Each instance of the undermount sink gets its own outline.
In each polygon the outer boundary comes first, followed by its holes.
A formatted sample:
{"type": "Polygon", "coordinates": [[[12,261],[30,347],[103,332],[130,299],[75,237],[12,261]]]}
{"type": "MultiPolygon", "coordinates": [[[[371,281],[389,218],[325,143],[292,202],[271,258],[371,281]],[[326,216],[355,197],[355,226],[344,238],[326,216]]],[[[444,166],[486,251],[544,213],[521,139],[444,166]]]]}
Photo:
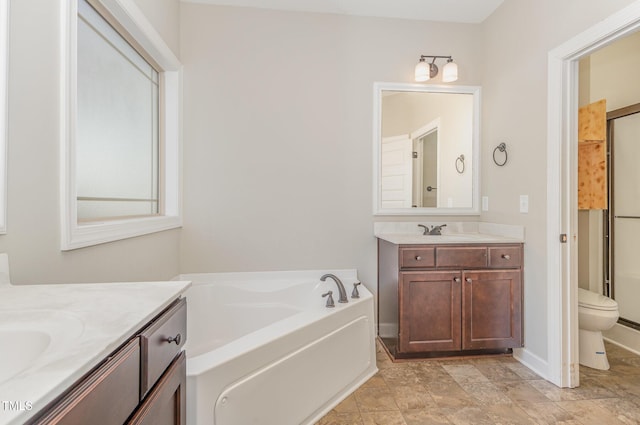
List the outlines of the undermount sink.
{"type": "Polygon", "coordinates": [[[47,348],[51,342],[51,337],[47,333],[35,330],[22,330],[18,331],[6,330],[0,330],[0,340],[3,341],[3,347],[0,351],[0,384],[1,384],[23,371],[33,363],[47,348]]]}
{"type": "Polygon", "coordinates": [[[0,386],[12,378],[18,375],[39,361],[44,354],[56,354],[55,350],[66,346],[81,335],[84,329],[84,323],[74,315],[62,311],[50,310],[30,310],[28,311],[6,311],[0,312],[0,341],[2,341],[2,349],[0,349],[0,386]]]}

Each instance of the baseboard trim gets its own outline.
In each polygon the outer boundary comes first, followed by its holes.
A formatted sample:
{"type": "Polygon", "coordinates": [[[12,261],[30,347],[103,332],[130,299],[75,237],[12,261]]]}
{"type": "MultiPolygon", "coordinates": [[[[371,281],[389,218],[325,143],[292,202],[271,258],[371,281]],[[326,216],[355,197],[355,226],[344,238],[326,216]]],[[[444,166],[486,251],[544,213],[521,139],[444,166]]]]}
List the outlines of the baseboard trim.
{"type": "Polygon", "coordinates": [[[617,323],[614,327],[607,331],[603,332],[604,339],[609,342],[632,352],[635,354],[640,355],[640,331],[628,327],[617,323]]]}
{"type": "Polygon", "coordinates": [[[521,363],[526,366],[544,379],[550,381],[548,377],[548,371],[549,367],[548,362],[544,360],[530,351],[525,348],[513,348],[513,357],[521,363]]]}

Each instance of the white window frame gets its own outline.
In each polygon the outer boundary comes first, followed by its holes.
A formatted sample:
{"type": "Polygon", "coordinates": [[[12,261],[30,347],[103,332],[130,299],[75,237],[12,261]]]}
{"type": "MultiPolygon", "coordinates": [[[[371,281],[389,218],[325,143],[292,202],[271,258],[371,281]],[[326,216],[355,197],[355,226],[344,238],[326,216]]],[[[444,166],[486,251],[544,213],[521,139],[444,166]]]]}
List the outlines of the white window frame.
{"type": "Polygon", "coordinates": [[[8,46],[9,30],[9,0],[0,0],[0,103],[0,234],[7,234],[7,150],[8,128],[8,56],[9,50],[8,46]]]}
{"type": "Polygon", "coordinates": [[[110,22],[120,27],[146,54],[159,67],[160,99],[160,171],[161,183],[160,202],[163,207],[160,215],[156,216],[110,220],[100,222],[78,223],[77,210],[76,160],[75,156],[77,109],[76,101],[77,61],[77,0],[61,2],[63,20],[61,40],[62,63],[61,84],[61,150],[60,154],[61,174],[60,192],[61,196],[61,249],[65,251],[143,235],[175,228],[182,227],[181,182],[181,105],[182,65],[173,53],[132,0],[88,0],[102,15],[110,15],[110,22]]]}

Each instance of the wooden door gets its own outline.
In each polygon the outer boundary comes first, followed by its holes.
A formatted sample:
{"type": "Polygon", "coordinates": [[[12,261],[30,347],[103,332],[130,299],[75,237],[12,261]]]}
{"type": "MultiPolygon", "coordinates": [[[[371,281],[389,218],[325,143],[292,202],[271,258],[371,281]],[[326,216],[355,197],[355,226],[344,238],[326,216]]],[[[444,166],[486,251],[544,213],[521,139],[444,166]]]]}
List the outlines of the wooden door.
{"type": "Polygon", "coordinates": [[[580,108],[578,122],[578,209],[607,209],[607,161],[606,130],[606,101],[604,99],[580,108]]]}
{"type": "Polygon", "coordinates": [[[381,149],[381,161],[380,165],[381,181],[381,192],[380,194],[381,208],[412,208],[412,186],[413,182],[412,165],[413,161],[412,148],[412,141],[408,135],[402,135],[387,138],[383,138],[381,149]]]}
{"type": "Polygon", "coordinates": [[[399,303],[399,343],[398,352],[403,353],[434,351],[453,351],[461,349],[461,273],[457,271],[438,272],[433,270],[425,272],[400,272],[399,303]]]}
{"type": "Polygon", "coordinates": [[[468,271],[463,274],[462,321],[462,349],[487,349],[510,348],[522,346],[522,322],[521,318],[522,304],[522,283],[520,270],[484,270],[482,271],[468,271]]]}

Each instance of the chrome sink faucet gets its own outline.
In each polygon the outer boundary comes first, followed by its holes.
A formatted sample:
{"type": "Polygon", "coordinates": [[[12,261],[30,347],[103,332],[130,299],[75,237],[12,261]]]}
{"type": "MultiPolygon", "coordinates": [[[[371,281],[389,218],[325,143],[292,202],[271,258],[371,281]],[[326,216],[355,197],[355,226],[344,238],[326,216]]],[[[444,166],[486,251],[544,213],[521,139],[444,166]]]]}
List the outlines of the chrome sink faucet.
{"type": "Polygon", "coordinates": [[[343,284],[338,277],[332,274],[325,274],[319,279],[324,282],[327,278],[330,278],[334,280],[337,285],[339,293],[339,297],[338,302],[341,303],[347,303],[348,301],[346,290],[343,284]]]}
{"type": "Polygon", "coordinates": [[[436,226],[432,226],[429,230],[428,227],[424,225],[418,224],[418,228],[419,227],[425,228],[424,229],[423,235],[442,235],[441,231],[443,227],[446,227],[446,224],[444,224],[436,226]]]}

